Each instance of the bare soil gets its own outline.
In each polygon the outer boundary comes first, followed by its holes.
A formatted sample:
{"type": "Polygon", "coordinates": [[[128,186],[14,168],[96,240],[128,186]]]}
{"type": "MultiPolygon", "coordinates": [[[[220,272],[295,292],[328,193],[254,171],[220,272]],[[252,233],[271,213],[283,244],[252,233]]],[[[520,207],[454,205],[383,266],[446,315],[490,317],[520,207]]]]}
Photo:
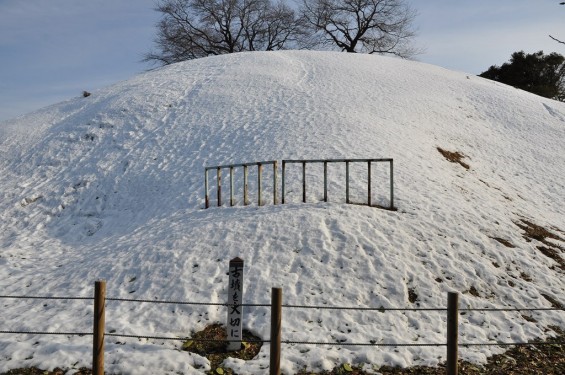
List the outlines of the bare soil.
{"type": "Polygon", "coordinates": [[[437,150],[449,161],[453,163],[457,163],[459,164],[463,167],[468,170],[470,168],[469,164],[465,163],[462,159],[465,158],[465,155],[459,152],[453,152],[445,150],[437,146],[437,150]]]}

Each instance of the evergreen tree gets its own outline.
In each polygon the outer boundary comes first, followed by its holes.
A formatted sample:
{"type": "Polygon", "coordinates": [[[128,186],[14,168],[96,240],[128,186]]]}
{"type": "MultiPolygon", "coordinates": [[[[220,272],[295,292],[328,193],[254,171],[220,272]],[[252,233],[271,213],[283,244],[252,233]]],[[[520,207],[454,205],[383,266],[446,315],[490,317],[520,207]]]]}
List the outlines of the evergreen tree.
{"type": "Polygon", "coordinates": [[[523,51],[512,53],[510,61],[505,63],[500,66],[492,66],[486,71],[479,76],[510,85],[517,88],[525,90],[544,97],[555,99],[561,101],[565,101],[565,57],[555,52],[545,56],[542,51],[526,55],[523,51]]]}

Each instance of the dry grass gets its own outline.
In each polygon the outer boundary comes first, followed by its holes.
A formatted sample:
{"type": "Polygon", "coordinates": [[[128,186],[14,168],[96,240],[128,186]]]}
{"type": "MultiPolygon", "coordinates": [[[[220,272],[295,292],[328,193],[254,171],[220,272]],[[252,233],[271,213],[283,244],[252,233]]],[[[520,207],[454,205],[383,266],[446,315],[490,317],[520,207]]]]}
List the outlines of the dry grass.
{"type": "MultiPolygon", "coordinates": [[[[544,244],[544,246],[537,246],[537,249],[545,256],[553,260],[558,264],[553,267],[565,272],[565,260],[561,254],[565,253],[565,249],[561,246],[547,240],[550,239],[557,241],[561,241],[565,242],[565,240],[556,234],[544,228],[529,221],[523,219],[520,221],[515,223],[518,227],[524,231],[523,236],[528,242],[535,240],[544,244]]],[[[558,228],[557,231],[561,232],[558,228]]]]}
{"type": "Polygon", "coordinates": [[[197,341],[200,340],[227,340],[226,328],[222,325],[217,323],[207,326],[204,330],[194,333],[191,340],[186,341],[183,345],[183,350],[198,354],[207,358],[210,362],[211,371],[207,372],[209,374],[224,374],[229,375],[234,374],[232,369],[222,367],[223,361],[229,357],[246,360],[250,360],[256,357],[262,346],[261,339],[245,329],[243,332],[243,343],[240,350],[230,352],[226,351],[227,345],[227,341],[197,341]]]}
{"type": "Polygon", "coordinates": [[[527,240],[534,239],[539,241],[543,243],[547,242],[546,238],[550,238],[556,240],[565,241],[565,239],[560,238],[559,236],[538,225],[524,219],[519,222],[514,223],[519,227],[525,232],[523,235],[527,240]]]}
{"type": "Polygon", "coordinates": [[[510,241],[497,237],[490,237],[505,246],[509,248],[515,248],[515,247],[510,241]]]}
{"type": "Polygon", "coordinates": [[[465,156],[465,155],[459,152],[453,152],[445,150],[437,146],[437,150],[449,161],[453,163],[457,163],[461,165],[463,167],[468,170],[470,168],[469,164],[466,163],[461,160],[466,157],[465,156]]]}

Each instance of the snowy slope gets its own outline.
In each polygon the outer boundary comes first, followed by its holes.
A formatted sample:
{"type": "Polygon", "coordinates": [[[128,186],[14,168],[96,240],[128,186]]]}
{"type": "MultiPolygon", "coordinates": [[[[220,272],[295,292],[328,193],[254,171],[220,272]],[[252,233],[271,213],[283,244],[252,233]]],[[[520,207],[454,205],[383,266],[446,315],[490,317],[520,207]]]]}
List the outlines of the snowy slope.
{"type": "MultiPolygon", "coordinates": [[[[474,76],[420,63],[376,56],[304,51],[236,54],[189,61],[148,72],[108,88],[0,124],[0,286],[4,295],[92,296],[94,280],[107,279],[109,297],[212,302],[227,302],[227,262],[236,255],[246,260],[244,303],[269,303],[271,286],[283,286],[284,303],[373,307],[446,307],[446,291],[460,291],[462,307],[552,307],[548,298],[565,303],[563,270],[537,248],[545,244],[523,238],[522,219],[545,228],[565,239],[565,105],[474,76]],[[344,203],[342,166],[330,170],[330,203],[322,203],[321,168],[308,168],[308,204],[301,204],[300,169],[289,167],[288,205],[246,206],[228,207],[204,209],[204,166],[296,158],[395,158],[395,212],[344,203]],[[462,153],[470,169],[449,162],[436,148],[462,153]],[[504,239],[516,247],[507,247],[493,238],[504,239]],[[409,289],[418,296],[414,303],[409,302],[409,289]]],[[[287,309],[283,318],[283,340],[403,343],[440,343],[445,341],[445,313],[371,313],[367,312],[287,309]]],[[[224,322],[226,312],[222,307],[180,306],[108,302],[107,329],[126,334],[183,337],[213,322],[224,322]]],[[[282,369],[287,375],[302,368],[329,369],[341,362],[399,365],[436,364],[445,360],[444,347],[384,348],[283,345],[282,369]]],[[[179,341],[107,339],[106,371],[128,373],[198,373],[209,366],[206,359],[177,350],[179,341]]],[[[90,337],[10,335],[0,334],[0,371],[18,367],[90,366],[90,337]]],[[[535,322],[518,312],[470,313],[461,316],[461,342],[523,341],[552,334],[549,325],[565,327],[563,312],[532,313],[535,322]]],[[[90,332],[92,307],[85,301],[33,303],[2,299],[4,329],[90,332]]],[[[269,333],[269,309],[247,309],[245,326],[267,340],[269,333]]],[[[263,374],[269,361],[267,344],[254,361],[231,360],[225,364],[242,373],[263,374]]],[[[377,166],[374,179],[374,201],[388,205],[387,168],[377,166]]],[[[479,362],[503,349],[491,346],[463,348],[461,357],[479,362]]],[[[365,168],[352,170],[354,201],[364,201],[365,168]]],[[[269,172],[266,168],[265,200],[269,200],[269,172]]],[[[546,239],[551,244],[565,246],[560,239],[546,239]]]]}

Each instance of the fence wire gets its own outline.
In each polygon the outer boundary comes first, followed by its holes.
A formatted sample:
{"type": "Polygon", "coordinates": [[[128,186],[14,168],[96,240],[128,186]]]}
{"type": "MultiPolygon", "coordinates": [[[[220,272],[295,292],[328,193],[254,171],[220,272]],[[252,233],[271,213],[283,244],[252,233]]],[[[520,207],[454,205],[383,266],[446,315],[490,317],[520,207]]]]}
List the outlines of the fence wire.
{"type": "MultiPolygon", "coordinates": [[[[132,302],[143,303],[166,304],[189,305],[214,306],[224,306],[228,307],[238,305],[236,306],[249,307],[271,307],[271,304],[255,304],[251,303],[245,304],[213,303],[207,302],[195,302],[185,301],[163,300],[136,299],[130,298],[117,298],[107,297],[104,301],[132,302]]],[[[68,297],[46,296],[21,296],[17,295],[13,296],[5,295],[0,295],[0,299],[30,299],[53,300],[87,300],[94,301],[94,297],[68,297]]]]}
{"type": "Polygon", "coordinates": [[[565,311],[565,307],[563,308],[558,308],[552,307],[550,308],[471,308],[457,309],[461,312],[476,311],[490,312],[489,311],[495,312],[516,311],[565,311]]]}
{"type": "MultiPolygon", "coordinates": [[[[338,310],[365,311],[377,311],[381,312],[392,311],[447,311],[447,308],[397,308],[375,307],[357,307],[337,306],[315,305],[283,304],[282,308],[301,309],[338,310]]],[[[237,304],[201,302],[182,301],[168,300],[159,300],[124,298],[106,297],[106,301],[145,303],[162,304],[192,305],[203,306],[222,306],[229,307],[237,304]]],[[[458,312],[470,312],[475,311],[490,312],[535,311],[565,311],[565,307],[552,307],[524,308],[508,307],[506,308],[460,308],[458,312]]],[[[30,299],[53,300],[94,300],[94,297],[71,297],[49,296],[42,296],[0,295],[0,299],[30,299]]],[[[261,303],[243,303],[236,306],[249,307],[271,307],[271,304],[261,303]]]]}
{"type": "Polygon", "coordinates": [[[92,297],[69,297],[47,296],[18,296],[0,295],[0,299],[39,299],[43,300],[47,299],[50,300],[94,300],[94,298],[92,297]]]}
{"type": "MultiPolygon", "coordinates": [[[[313,345],[346,347],[351,346],[384,347],[436,347],[447,346],[447,343],[387,343],[367,342],[361,343],[310,341],[303,341],[283,340],[280,344],[299,345],[313,345]]],[[[361,311],[376,311],[381,312],[392,311],[403,312],[426,311],[437,311],[446,312],[448,308],[396,308],[374,307],[321,306],[286,304],[282,308],[297,309],[338,310],[361,311]]],[[[219,343],[236,342],[244,341],[250,343],[270,343],[270,340],[232,340],[210,339],[199,339],[187,337],[174,337],[145,335],[123,334],[111,332],[104,335],[109,337],[172,341],[215,342],[219,343]]],[[[271,307],[271,304],[239,304],[160,300],[125,298],[116,298],[108,297],[105,301],[185,305],[208,306],[214,306],[271,307]]],[[[563,346],[565,342],[555,341],[546,341],[544,342],[499,342],[477,343],[457,343],[461,347],[484,346],[563,346]]],[[[514,308],[464,308],[458,309],[459,313],[472,312],[515,312],[526,311],[530,312],[541,311],[565,311],[565,307],[514,308]]],[[[60,332],[36,331],[0,330],[2,334],[54,335],[71,336],[93,336],[93,332],[60,332]]],[[[83,300],[94,301],[94,297],[76,297],[42,296],[0,295],[0,299],[61,300],[83,300]]]]}
{"type": "Polygon", "coordinates": [[[447,308],[395,308],[373,307],[354,307],[332,306],[319,306],[297,305],[287,305],[283,304],[282,307],[285,308],[308,309],[338,310],[368,311],[377,311],[381,312],[390,311],[447,311],[447,308]]]}
{"type": "Polygon", "coordinates": [[[218,303],[197,302],[183,301],[155,300],[141,299],[119,298],[106,298],[106,301],[131,302],[143,303],[166,304],[189,305],[212,306],[224,306],[228,307],[232,306],[251,307],[271,307],[271,304],[240,304],[218,303]]]}
{"type": "Polygon", "coordinates": [[[447,346],[447,343],[415,343],[411,344],[405,343],[367,343],[358,343],[336,342],[320,342],[300,341],[296,341],[282,340],[281,343],[284,344],[290,344],[313,345],[336,346],[363,346],[386,347],[432,347],[447,346]]]}
{"type": "Polygon", "coordinates": [[[555,342],[548,341],[544,342],[523,342],[507,343],[501,342],[503,343],[458,343],[458,346],[463,346],[467,347],[474,346],[539,346],[537,345],[542,346],[553,345],[560,346],[565,345],[565,342],[555,342]]]}
{"type": "Polygon", "coordinates": [[[105,336],[123,338],[148,339],[161,340],[165,341],[169,340],[174,341],[187,341],[198,342],[221,343],[237,342],[258,343],[270,343],[270,340],[233,340],[211,339],[200,339],[188,337],[174,337],[162,336],[140,335],[134,335],[114,333],[106,333],[105,336]]]}
{"type": "Polygon", "coordinates": [[[91,336],[94,334],[91,332],[58,332],[36,331],[27,331],[5,330],[0,330],[0,333],[11,334],[20,334],[41,335],[55,335],[76,336],[91,336]]]}
{"type": "MultiPolygon", "coordinates": [[[[280,344],[302,345],[338,346],[340,347],[355,346],[378,347],[436,347],[447,346],[448,343],[371,343],[324,342],[320,341],[304,341],[282,340],[280,344]]],[[[174,337],[162,336],[123,334],[115,333],[106,333],[103,335],[107,337],[128,338],[167,341],[187,341],[207,343],[227,343],[232,342],[263,343],[271,343],[271,340],[233,340],[211,339],[201,339],[186,337],[174,337]]],[[[477,346],[564,346],[565,342],[555,341],[547,341],[543,342],[502,342],[480,343],[458,343],[458,346],[466,347],[477,346]]],[[[93,336],[93,332],[57,332],[35,331],[22,331],[0,330],[0,333],[9,334],[49,335],[76,336],[93,336]]]]}

